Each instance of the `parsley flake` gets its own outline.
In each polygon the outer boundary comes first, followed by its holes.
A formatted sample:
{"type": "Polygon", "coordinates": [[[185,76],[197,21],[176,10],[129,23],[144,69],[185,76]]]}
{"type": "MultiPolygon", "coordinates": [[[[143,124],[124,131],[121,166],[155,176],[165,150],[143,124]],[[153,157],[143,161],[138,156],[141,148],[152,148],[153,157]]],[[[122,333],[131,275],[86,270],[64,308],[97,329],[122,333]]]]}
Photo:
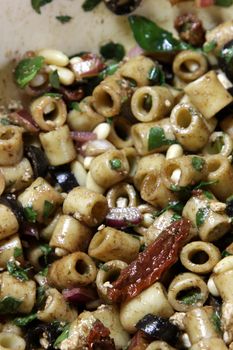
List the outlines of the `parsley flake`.
{"type": "Polygon", "coordinates": [[[55,16],[57,17],[55,18],[63,24],[67,23],[71,21],[72,17],[67,15],[61,15],[59,16],[55,16]]]}
{"type": "Polygon", "coordinates": [[[150,151],[157,148],[160,148],[161,146],[174,144],[177,143],[176,140],[167,139],[165,135],[164,130],[160,127],[152,127],[149,132],[148,141],[148,150],[150,151]]]}
{"type": "Polygon", "coordinates": [[[120,159],[115,158],[115,159],[110,160],[109,162],[112,170],[117,170],[121,168],[122,164],[120,159]]]}
{"type": "Polygon", "coordinates": [[[22,281],[28,281],[29,279],[28,275],[26,270],[25,270],[21,267],[17,265],[15,261],[8,261],[7,264],[7,269],[10,274],[18,279],[22,281]]]}
{"type": "Polygon", "coordinates": [[[201,227],[204,224],[205,220],[207,217],[209,213],[209,208],[207,207],[203,208],[199,208],[196,213],[196,222],[197,228],[201,227]]]}
{"type": "Polygon", "coordinates": [[[2,299],[0,299],[0,315],[4,315],[6,314],[18,312],[17,311],[22,302],[21,300],[14,298],[10,296],[6,296],[2,299]]]}
{"type": "Polygon", "coordinates": [[[35,223],[37,218],[37,213],[33,208],[32,206],[28,206],[30,207],[25,207],[23,208],[24,214],[25,217],[27,221],[31,223],[35,223]]]}
{"type": "Polygon", "coordinates": [[[49,77],[49,81],[52,87],[56,89],[59,89],[60,87],[60,83],[59,76],[57,70],[54,70],[54,71],[50,73],[49,77]]]}
{"type": "Polygon", "coordinates": [[[200,157],[195,156],[193,157],[192,158],[192,165],[195,170],[201,172],[205,164],[205,160],[204,159],[200,157]]]}

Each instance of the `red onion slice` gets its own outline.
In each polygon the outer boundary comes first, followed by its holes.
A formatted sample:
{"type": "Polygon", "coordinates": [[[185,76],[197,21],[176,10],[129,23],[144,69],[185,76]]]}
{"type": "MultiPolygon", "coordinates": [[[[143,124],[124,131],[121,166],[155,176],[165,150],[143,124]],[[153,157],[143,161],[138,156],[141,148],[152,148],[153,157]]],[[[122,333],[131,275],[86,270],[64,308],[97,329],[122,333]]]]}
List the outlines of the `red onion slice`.
{"type": "Polygon", "coordinates": [[[24,109],[13,112],[8,116],[8,117],[11,122],[18,126],[24,127],[25,131],[32,133],[35,133],[39,131],[39,128],[33,119],[30,113],[24,109]]]}
{"type": "Polygon", "coordinates": [[[78,288],[66,289],[62,291],[62,293],[66,301],[71,302],[84,303],[92,301],[96,299],[97,297],[97,296],[94,290],[90,288],[84,287],[80,287],[78,288]]]}
{"type": "Polygon", "coordinates": [[[71,67],[76,77],[76,80],[81,80],[84,78],[92,77],[96,75],[105,68],[105,65],[102,60],[99,56],[95,54],[88,53],[78,57],[72,58],[70,61],[71,67]]]}
{"type": "Polygon", "coordinates": [[[119,208],[115,207],[117,208],[111,208],[106,217],[106,224],[109,226],[122,229],[132,226],[134,226],[139,225],[142,219],[142,215],[140,211],[137,207],[133,207],[119,208]]]}
{"type": "Polygon", "coordinates": [[[84,143],[92,140],[96,140],[97,136],[95,133],[86,131],[71,131],[71,138],[79,143],[84,143]]]}

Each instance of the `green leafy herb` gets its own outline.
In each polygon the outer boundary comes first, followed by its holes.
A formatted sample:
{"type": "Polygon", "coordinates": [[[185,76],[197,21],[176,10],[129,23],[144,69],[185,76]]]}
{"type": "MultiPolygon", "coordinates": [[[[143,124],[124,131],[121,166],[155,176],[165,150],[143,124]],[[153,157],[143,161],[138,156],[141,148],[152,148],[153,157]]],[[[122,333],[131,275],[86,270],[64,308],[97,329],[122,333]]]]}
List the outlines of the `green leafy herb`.
{"type": "Polygon", "coordinates": [[[17,247],[16,248],[15,246],[13,255],[15,259],[16,259],[24,254],[23,253],[23,252],[21,248],[17,247]]]}
{"type": "Polygon", "coordinates": [[[54,209],[54,204],[46,200],[44,202],[43,212],[43,216],[45,219],[49,218],[49,216],[53,213],[54,209]]]}
{"type": "Polygon", "coordinates": [[[139,252],[143,252],[146,248],[147,247],[145,243],[141,244],[140,247],[139,252]]]}
{"type": "Polygon", "coordinates": [[[186,293],[183,297],[179,299],[183,304],[187,305],[191,305],[195,304],[199,301],[202,300],[202,294],[194,290],[190,290],[190,291],[186,293]]]}
{"type": "Polygon", "coordinates": [[[233,4],[233,0],[215,0],[214,3],[216,6],[228,7],[232,5],[233,4]]]}
{"type": "Polygon", "coordinates": [[[218,43],[214,40],[213,40],[209,42],[206,42],[203,46],[203,51],[206,53],[208,53],[212,51],[216,48],[217,44],[218,43]]]}
{"type": "Polygon", "coordinates": [[[41,13],[41,12],[40,8],[45,5],[52,2],[54,0],[31,0],[31,4],[34,10],[39,14],[41,13]]]}
{"type": "Polygon", "coordinates": [[[7,296],[2,299],[0,299],[0,315],[9,314],[17,312],[18,309],[22,302],[23,301],[14,298],[10,296],[7,296]]]}
{"type": "Polygon", "coordinates": [[[87,12],[90,11],[91,11],[103,0],[85,0],[83,4],[82,5],[83,10],[87,12]]]}
{"type": "Polygon", "coordinates": [[[226,256],[230,256],[233,255],[226,250],[224,250],[224,252],[223,250],[221,254],[222,258],[228,257],[226,256]]]}
{"type": "Polygon", "coordinates": [[[37,314],[35,313],[32,314],[24,317],[19,317],[15,319],[14,319],[13,323],[17,326],[22,327],[27,325],[31,322],[37,318],[37,314]]]}
{"type": "Polygon", "coordinates": [[[59,16],[55,16],[57,17],[55,18],[63,24],[67,23],[71,21],[72,17],[67,15],[61,15],[59,16]]]}
{"type": "Polygon", "coordinates": [[[105,69],[98,74],[98,78],[101,80],[103,80],[106,76],[111,75],[112,75],[116,72],[119,67],[119,64],[115,62],[110,64],[105,68],[105,69]]]}
{"type": "Polygon", "coordinates": [[[148,77],[148,79],[151,85],[163,85],[165,82],[165,75],[162,69],[159,65],[155,65],[157,66],[152,67],[149,72],[148,77]]]}
{"type": "Polygon", "coordinates": [[[194,190],[201,189],[210,185],[214,184],[218,182],[217,180],[212,180],[210,181],[202,181],[197,185],[193,188],[196,189],[194,190]]]}
{"type": "Polygon", "coordinates": [[[106,272],[110,271],[109,270],[109,266],[105,265],[107,264],[101,263],[98,265],[98,268],[106,272]]]}
{"type": "Polygon", "coordinates": [[[139,45],[141,47],[145,50],[151,52],[171,52],[183,50],[190,48],[191,46],[173,37],[172,33],[169,32],[160,27],[155,23],[148,19],[142,16],[134,15],[130,15],[128,18],[131,29],[134,35],[135,40],[139,45]]]}
{"type": "Polygon", "coordinates": [[[18,279],[22,281],[26,281],[30,279],[29,278],[26,270],[21,267],[17,265],[15,261],[8,261],[7,264],[7,269],[10,274],[18,279]]]}
{"type": "Polygon", "coordinates": [[[173,202],[169,202],[169,204],[164,208],[160,211],[153,214],[154,217],[158,217],[159,216],[165,212],[170,209],[174,210],[177,214],[181,214],[183,209],[184,205],[182,202],[178,201],[171,201],[173,202]]]}
{"type": "Polygon", "coordinates": [[[158,148],[165,145],[170,145],[178,142],[175,141],[177,140],[171,140],[166,138],[164,131],[161,127],[152,127],[149,132],[148,143],[148,150],[150,151],[154,149],[158,148]]]}
{"type": "Polygon", "coordinates": [[[110,117],[106,119],[106,122],[110,125],[112,125],[113,121],[113,119],[114,118],[110,117]]]}
{"type": "Polygon", "coordinates": [[[179,220],[183,217],[182,216],[176,213],[175,213],[172,215],[171,222],[174,222],[179,220]]]}
{"type": "Polygon", "coordinates": [[[37,288],[36,295],[36,305],[38,309],[42,308],[44,304],[46,299],[45,288],[44,286],[40,286],[37,288]]]}
{"type": "Polygon", "coordinates": [[[49,93],[45,93],[44,96],[47,96],[59,99],[62,97],[62,94],[58,93],[47,92],[49,93]]]}
{"type": "Polygon", "coordinates": [[[195,156],[193,157],[192,158],[192,165],[195,170],[201,172],[205,164],[205,160],[202,158],[195,156]]]}
{"type": "Polygon", "coordinates": [[[52,87],[56,89],[59,89],[60,87],[60,82],[57,70],[53,71],[49,76],[49,81],[52,87]]]}
{"type": "Polygon", "coordinates": [[[32,206],[28,206],[30,207],[25,207],[23,208],[24,214],[25,217],[27,221],[31,223],[35,223],[37,218],[37,213],[33,208],[32,206]]]}
{"type": "Polygon", "coordinates": [[[69,334],[69,330],[70,326],[69,324],[65,326],[62,333],[59,336],[56,340],[54,344],[53,343],[53,347],[57,348],[60,343],[67,338],[68,338],[69,334]]]}
{"type": "Polygon", "coordinates": [[[112,170],[117,170],[121,168],[122,164],[120,159],[115,158],[115,159],[110,160],[109,162],[112,170]]]}
{"type": "Polygon", "coordinates": [[[198,228],[204,224],[205,220],[207,217],[209,213],[209,208],[207,207],[203,208],[199,208],[197,211],[196,216],[196,224],[198,228]]]}
{"type": "Polygon", "coordinates": [[[15,79],[18,85],[22,88],[24,88],[36,75],[42,67],[44,62],[44,58],[40,56],[36,56],[38,57],[28,58],[24,59],[19,62],[16,68],[14,73],[15,79]]]}
{"type": "Polygon", "coordinates": [[[45,267],[44,269],[39,272],[39,276],[40,275],[44,277],[46,277],[48,273],[48,267],[45,267]]]}
{"type": "Polygon", "coordinates": [[[78,102],[72,102],[71,104],[71,108],[77,111],[81,112],[80,106],[78,102]]]}
{"type": "Polygon", "coordinates": [[[214,326],[216,331],[219,332],[221,332],[221,318],[220,314],[218,310],[215,310],[212,315],[211,318],[211,320],[214,326]]]}
{"type": "Polygon", "coordinates": [[[125,54],[125,50],[123,45],[118,43],[110,42],[100,47],[100,54],[106,59],[113,59],[117,61],[121,61],[124,58],[125,54]]]}
{"type": "Polygon", "coordinates": [[[49,253],[50,255],[53,250],[48,244],[42,244],[38,247],[40,248],[42,253],[43,253],[45,259],[45,263],[48,264],[47,257],[48,259],[49,253]]]}
{"type": "Polygon", "coordinates": [[[203,190],[203,194],[209,199],[214,199],[214,197],[212,193],[206,190],[203,190]]]}
{"type": "Polygon", "coordinates": [[[0,121],[1,124],[5,126],[12,124],[11,123],[9,119],[5,118],[1,118],[0,121]]]}

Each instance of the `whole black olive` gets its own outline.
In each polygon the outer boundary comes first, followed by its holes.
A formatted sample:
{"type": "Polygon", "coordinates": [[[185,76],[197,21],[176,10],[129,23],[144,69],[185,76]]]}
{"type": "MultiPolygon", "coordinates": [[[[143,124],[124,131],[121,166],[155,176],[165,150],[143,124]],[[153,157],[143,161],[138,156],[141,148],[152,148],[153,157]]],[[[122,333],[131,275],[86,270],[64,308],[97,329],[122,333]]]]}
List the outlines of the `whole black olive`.
{"type": "Polygon", "coordinates": [[[54,182],[59,184],[64,192],[69,192],[75,187],[79,186],[79,185],[75,177],[71,171],[69,165],[62,165],[64,166],[50,167],[49,168],[49,173],[52,178],[54,181],[54,182]]]}
{"type": "Polygon", "coordinates": [[[233,217],[233,196],[231,196],[227,199],[226,203],[227,205],[225,210],[227,215],[231,217],[233,217]]]}
{"type": "Polygon", "coordinates": [[[16,217],[19,224],[21,224],[24,222],[24,218],[23,209],[21,203],[17,200],[15,195],[13,194],[5,194],[0,197],[0,204],[2,204],[10,208],[16,217]]]}
{"type": "Polygon", "coordinates": [[[171,345],[175,345],[178,339],[179,333],[179,328],[168,320],[168,319],[151,314],[147,314],[136,324],[136,328],[143,331],[148,337],[156,339],[165,341],[171,345]]]}
{"type": "Polygon", "coordinates": [[[33,350],[36,348],[41,348],[40,340],[41,338],[45,338],[48,345],[46,346],[47,350],[52,350],[53,348],[54,350],[53,345],[57,338],[61,333],[63,329],[58,322],[54,321],[56,322],[45,324],[39,323],[34,326],[31,326],[26,334],[26,343],[27,345],[26,350],[33,350]]]}
{"type": "Polygon", "coordinates": [[[233,40],[231,40],[226,44],[224,45],[219,54],[219,55],[218,59],[220,68],[224,71],[230,81],[233,83],[233,40]]]}
{"type": "Polygon", "coordinates": [[[142,0],[104,0],[104,2],[108,9],[117,15],[123,15],[131,13],[133,11],[140,5],[141,1],[142,0]]]}
{"type": "Polygon", "coordinates": [[[48,161],[46,157],[44,152],[38,147],[31,145],[25,147],[25,155],[29,160],[32,166],[35,178],[40,177],[44,177],[47,173],[48,165],[48,161]]]}

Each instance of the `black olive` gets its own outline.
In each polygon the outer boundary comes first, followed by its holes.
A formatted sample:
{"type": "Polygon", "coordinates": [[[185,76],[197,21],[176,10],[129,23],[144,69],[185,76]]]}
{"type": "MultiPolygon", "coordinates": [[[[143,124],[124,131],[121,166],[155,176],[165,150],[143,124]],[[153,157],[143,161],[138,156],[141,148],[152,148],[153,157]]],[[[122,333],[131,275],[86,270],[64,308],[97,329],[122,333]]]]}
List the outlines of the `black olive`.
{"type": "Polygon", "coordinates": [[[36,348],[41,348],[40,340],[41,338],[45,338],[49,346],[45,348],[48,350],[52,350],[53,349],[53,345],[57,338],[61,333],[63,329],[58,322],[55,321],[55,322],[47,324],[43,324],[41,323],[37,324],[33,327],[34,326],[31,326],[26,335],[26,343],[27,345],[26,350],[33,350],[36,348]]]}
{"type": "Polygon", "coordinates": [[[15,195],[13,194],[5,194],[7,195],[2,195],[0,198],[0,204],[2,204],[6,206],[11,209],[11,210],[14,214],[16,217],[19,224],[22,224],[24,220],[23,208],[22,207],[21,203],[18,201],[17,200],[15,195]]]}
{"type": "Polygon", "coordinates": [[[133,11],[140,5],[141,1],[142,0],[104,0],[104,2],[108,9],[117,15],[123,15],[131,13],[133,11]]]}
{"type": "Polygon", "coordinates": [[[224,71],[230,81],[233,82],[233,40],[230,40],[229,42],[224,45],[219,54],[219,55],[218,59],[220,68],[224,71]]]}
{"type": "Polygon", "coordinates": [[[43,151],[38,147],[31,145],[30,146],[26,146],[25,150],[25,154],[26,156],[29,160],[32,166],[35,178],[39,177],[43,177],[46,175],[48,167],[48,161],[43,151]]]}
{"type": "Polygon", "coordinates": [[[143,331],[146,335],[152,338],[165,341],[171,345],[175,345],[178,339],[179,333],[179,328],[168,320],[168,319],[151,314],[147,314],[136,324],[136,328],[143,331]]]}
{"type": "Polygon", "coordinates": [[[71,171],[69,165],[62,165],[64,166],[53,167],[49,167],[49,172],[52,178],[55,182],[59,184],[64,192],[69,192],[75,187],[79,186],[79,185],[75,177],[71,171]]]}
{"type": "Polygon", "coordinates": [[[228,199],[227,199],[226,203],[227,205],[225,210],[227,215],[231,217],[233,217],[233,198],[232,196],[228,199]]]}

